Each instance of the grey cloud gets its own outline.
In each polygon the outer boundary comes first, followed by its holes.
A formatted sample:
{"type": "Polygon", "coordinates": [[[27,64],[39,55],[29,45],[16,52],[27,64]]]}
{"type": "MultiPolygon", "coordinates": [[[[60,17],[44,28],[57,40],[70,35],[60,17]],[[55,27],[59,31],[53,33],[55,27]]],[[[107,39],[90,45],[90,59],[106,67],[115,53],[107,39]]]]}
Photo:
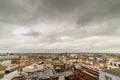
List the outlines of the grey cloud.
{"type": "Polygon", "coordinates": [[[119,47],[119,43],[118,42],[120,41],[112,40],[113,41],[113,43],[109,43],[104,45],[102,45],[102,43],[106,43],[106,41],[107,39],[111,39],[112,37],[116,39],[119,39],[120,34],[119,36],[120,28],[119,25],[120,25],[120,17],[119,14],[120,14],[120,11],[119,8],[120,8],[120,1],[119,0],[0,0],[0,50],[6,49],[10,51],[12,51],[12,50],[18,50],[18,51],[39,51],[39,49],[44,51],[65,51],[73,50],[78,50],[78,51],[83,49],[83,51],[91,49],[91,46],[94,48],[99,51],[100,49],[106,48],[106,49],[111,49],[111,47],[108,47],[113,45],[113,48],[116,48],[119,47]],[[99,40],[98,39],[93,40],[93,42],[91,40],[89,40],[90,42],[86,43],[85,41],[82,41],[83,38],[91,37],[90,38],[94,36],[97,36],[98,38],[102,38],[99,40]],[[70,40],[69,41],[65,41],[60,39],[60,38],[66,36],[70,37],[70,40]],[[27,31],[19,32],[20,30],[18,29],[23,28],[28,29],[29,31],[27,31]],[[19,45],[14,48],[10,47],[10,45],[19,45]],[[35,28],[39,28],[40,30],[34,30],[35,28]],[[29,37],[34,37],[33,39],[29,39],[29,37]],[[17,28],[18,32],[14,32],[17,28]],[[118,43],[117,47],[116,47],[116,42],[118,43]],[[43,29],[41,27],[44,27],[45,29],[43,29]],[[36,46],[38,46],[38,48],[35,48],[36,46]],[[29,29],[33,29],[33,30],[29,30],[29,29]],[[39,44],[40,46],[37,45],[39,44]],[[27,40],[26,38],[28,38],[27,40]],[[102,40],[103,42],[101,42],[102,40]],[[97,43],[99,43],[98,45],[97,43]],[[96,49],[95,47],[97,47],[96,49]]]}
{"type": "Polygon", "coordinates": [[[108,15],[114,13],[119,10],[119,5],[118,5],[120,1],[113,1],[109,0],[105,1],[103,0],[99,1],[93,0],[75,0],[76,1],[70,0],[64,0],[66,1],[60,0],[42,0],[24,0],[18,1],[10,0],[12,1],[5,0],[0,2],[1,4],[1,14],[4,18],[1,19],[1,21],[6,22],[10,22],[16,24],[25,24],[29,25],[31,24],[35,24],[39,22],[40,19],[41,23],[43,21],[48,21],[52,19],[55,20],[60,21],[69,14],[76,10],[77,10],[78,14],[73,16],[77,16],[79,19],[77,23],[85,24],[90,22],[94,20],[100,20],[101,17],[102,19],[108,15]],[[116,6],[118,7],[115,7],[116,6]],[[82,14],[83,13],[85,14],[82,14]]]}
{"type": "Polygon", "coordinates": [[[120,13],[119,9],[120,7],[119,3],[120,5],[120,1],[118,0],[112,1],[114,0],[105,0],[101,2],[96,5],[91,9],[89,10],[81,16],[80,14],[77,24],[85,25],[92,22],[101,22],[105,20],[117,17],[119,17],[118,13],[119,14],[120,13]]]}
{"type": "Polygon", "coordinates": [[[34,30],[30,30],[29,32],[23,33],[21,34],[24,36],[29,36],[34,37],[41,36],[43,34],[39,32],[34,30]]]}

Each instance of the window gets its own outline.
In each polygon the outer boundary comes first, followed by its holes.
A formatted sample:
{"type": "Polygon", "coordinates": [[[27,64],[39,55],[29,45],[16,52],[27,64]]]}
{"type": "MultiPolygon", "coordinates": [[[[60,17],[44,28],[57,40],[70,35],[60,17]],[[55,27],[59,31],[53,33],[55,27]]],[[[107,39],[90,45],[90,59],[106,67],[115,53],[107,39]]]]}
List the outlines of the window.
{"type": "Polygon", "coordinates": [[[111,63],[110,63],[111,65],[113,64],[111,63]]]}
{"type": "Polygon", "coordinates": [[[114,63],[114,66],[116,66],[116,63],[114,63]]]}
{"type": "Polygon", "coordinates": [[[120,64],[117,65],[120,67],[120,64]]]}

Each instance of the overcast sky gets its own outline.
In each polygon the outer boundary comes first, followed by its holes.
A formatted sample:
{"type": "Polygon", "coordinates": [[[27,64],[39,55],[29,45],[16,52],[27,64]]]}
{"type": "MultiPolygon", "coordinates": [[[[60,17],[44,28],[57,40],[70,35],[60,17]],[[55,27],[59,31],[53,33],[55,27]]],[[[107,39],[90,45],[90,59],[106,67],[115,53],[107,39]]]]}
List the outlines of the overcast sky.
{"type": "Polygon", "coordinates": [[[0,0],[0,52],[116,52],[120,52],[120,0],[0,0]]]}

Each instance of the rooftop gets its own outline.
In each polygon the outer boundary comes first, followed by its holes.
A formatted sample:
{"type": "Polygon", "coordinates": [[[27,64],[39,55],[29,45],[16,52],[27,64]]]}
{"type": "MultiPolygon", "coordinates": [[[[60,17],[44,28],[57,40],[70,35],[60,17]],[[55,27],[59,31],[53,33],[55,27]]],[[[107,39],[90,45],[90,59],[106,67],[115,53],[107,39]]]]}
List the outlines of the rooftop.
{"type": "Polygon", "coordinates": [[[118,68],[114,69],[104,70],[102,71],[113,75],[118,76],[120,77],[120,68],[118,68]]]}

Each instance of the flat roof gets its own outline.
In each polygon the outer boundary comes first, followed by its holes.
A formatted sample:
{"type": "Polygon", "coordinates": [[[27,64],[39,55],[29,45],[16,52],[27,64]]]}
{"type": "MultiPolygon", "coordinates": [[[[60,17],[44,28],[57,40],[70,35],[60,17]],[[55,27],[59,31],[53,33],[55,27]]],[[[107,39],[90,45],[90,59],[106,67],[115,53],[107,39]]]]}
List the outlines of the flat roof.
{"type": "Polygon", "coordinates": [[[104,70],[102,71],[113,75],[118,76],[120,77],[120,68],[118,68],[114,69],[104,70]]]}

